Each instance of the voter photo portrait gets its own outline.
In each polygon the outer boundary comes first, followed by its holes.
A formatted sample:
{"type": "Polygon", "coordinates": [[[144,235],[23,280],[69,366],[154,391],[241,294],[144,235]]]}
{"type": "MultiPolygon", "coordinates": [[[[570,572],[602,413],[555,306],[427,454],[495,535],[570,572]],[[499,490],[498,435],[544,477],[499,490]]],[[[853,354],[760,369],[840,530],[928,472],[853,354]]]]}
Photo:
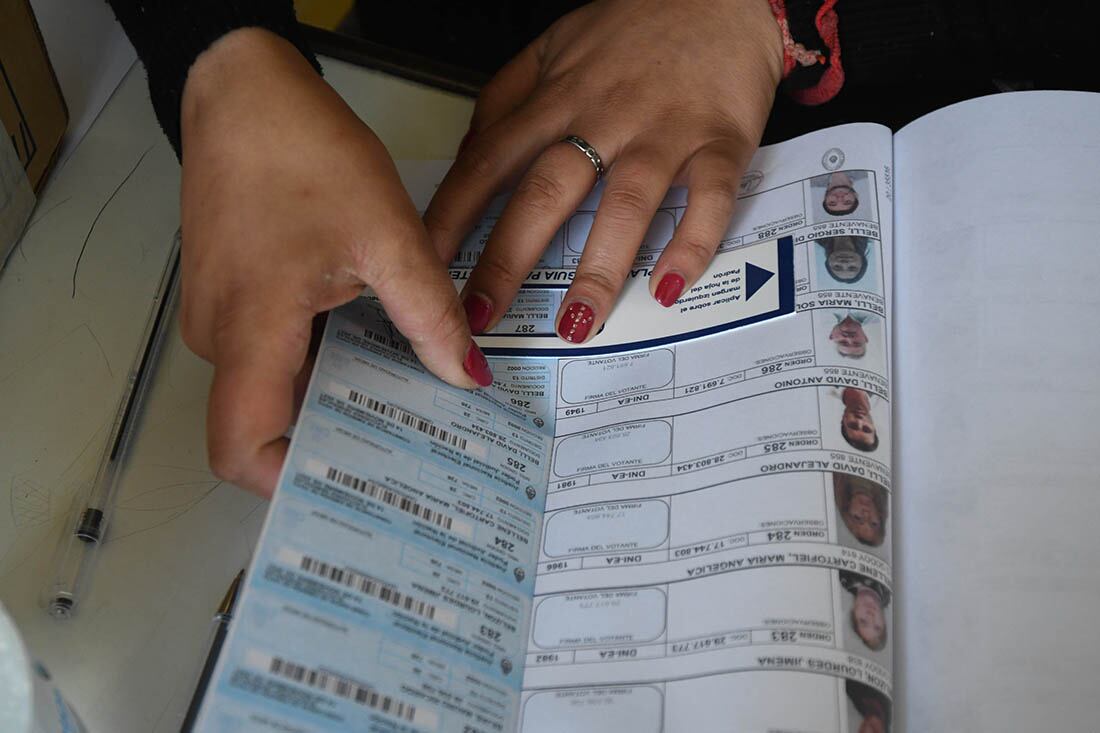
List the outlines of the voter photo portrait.
{"type": "Polygon", "coordinates": [[[815,177],[810,180],[810,207],[816,224],[841,219],[857,219],[871,221],[877,221],[874,212],[874,197],[871,187],[871,180],[867,171],[839,171],[815,177]]]}
{"type": "Polygon", "coordinates": [[[813,289],[818,290],[856,290],[881,295],[883,291],[881,274],[880,245],[877,240],[861,236],[840,235],[823,237],[814,240],[813,252],[814,262],[814,274],[813,289]]]}
{"type": "Polygon", "coordinates": [[[889,524],[889,501],[886,489],[878,483],[865,478],[841,472],[832,472],[832,479],[834,499],[839,522],[837,523],[839,544],[872,553],[889,561],[889,544],[887,540],[889,524]]]}
{"type": "Polygon", "coordinates": [[[839,625],[844,649],[872,659],[887,668],[891,669],[890,639],[891,613],[889,608],[891,599],[890,591],[881,583],[871,578],[855,572],[841,570],[837,572],[842,591],[842,604],[843,616],[839,625]]]}
{"type": "Polygon", "coordinates": [[[865,317],[861,314],[848,312],[842,316],[838,313],[834,314],[837,322],[830,331],[829,338],[834,344],[838,354],[842,356],[854,359],[860,359],[866,356],[869,339],[863,325],[865,317]]]}
{"type": "Polygon", "coordinates": [[[864,683],[849,679],[845,681],[845,690],[848,703],[847,707],[848,733],[888,733],[891,728],[891,705],[889,699],[880,691],[864,683]]]}
{"type": "Polygon", "coordinates": [[[869,393],[860,389],[849,387],[841,391],[841,399],[844,407],[841,419],[840,431],[845,441],[850,445],[858,450],[865,452],[873,452],[878,449],[880,442],[876,425],[871,410],[871,397],[869,393]]]}
{"type": "Polygon", "coordinates": [[[885,323],[882,317],[867,309],[847,308],[817,308],[812,311],[815,360],[819,366],[848,367],[876,374],[887,373],[886,356],[885,323]]]}
{"type": "Polygon", "coordinates": [[[856,376],[837,376],[838,380],[862,386],[833,386],[820,388],[818,403],[820,417],[822,448],[864,455],[884,465],[890,458],[890,407],[888,402],[877,393],[860,387],[874,385],[862,381],[856,376]]]}

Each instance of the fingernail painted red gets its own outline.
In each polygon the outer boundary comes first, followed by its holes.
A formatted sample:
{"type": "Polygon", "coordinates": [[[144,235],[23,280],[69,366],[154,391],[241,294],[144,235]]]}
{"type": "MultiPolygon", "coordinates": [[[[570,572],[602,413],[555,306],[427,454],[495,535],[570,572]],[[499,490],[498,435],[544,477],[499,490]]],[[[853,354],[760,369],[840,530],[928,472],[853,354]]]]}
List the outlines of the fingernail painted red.
{"type": "Polygon", "coordinates": [[[559,322],[558,329],[559,336],[566,341],[573,343],[581,343],[586,339],[594,321],[594,310],[586,304],[579,302],[575,302],[569,305],[559,322]]]}
{"type": "Polygon", "coordinates": [[[476,344],[471,342],[464,360],[464,366],[465,370],[477,383],[480,387],[486,387],[492,384],[493,380],[493,376],[486,358],[480,349],[476,344]]]}
{"type": "Polygon", "coordinates": [[[457,151],[460,155],[467,146],[474,134],[474,132],[472,128],[467,131],[467,132],[461,140],[458,147],[457,151]]]}
{"type": "Polygon", "coordinates": [[[475,335],[481,334],[486,328],[491,318],[493,309],[491,303],[485,298],[475,293],[470,293],[464,298],[463,305],[470,330],[475,335]]]}
{"type": "Polygon", "coordinates": [[[683,292],[685,281],[683,277],[675,273],[667,273],[660,281],[655,291],[655,299],[663,306],[667,308],[672,306],[683,292]]]}

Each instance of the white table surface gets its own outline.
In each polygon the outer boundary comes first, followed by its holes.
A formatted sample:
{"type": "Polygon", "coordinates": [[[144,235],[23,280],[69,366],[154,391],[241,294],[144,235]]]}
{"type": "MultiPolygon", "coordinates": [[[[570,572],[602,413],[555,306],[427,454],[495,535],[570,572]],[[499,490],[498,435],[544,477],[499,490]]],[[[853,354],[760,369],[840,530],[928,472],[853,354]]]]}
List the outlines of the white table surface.
{"type": "MultiPolygon", "coordinates": [[[[91,480],[147,315],[148,305],[178,224],[179,167],[151,112],[143,68],[134,66],[75,152],[51,178],[25,235],[0,274],[0,599],[14,618],[33,654],[45,663],[92,733],[177,732],[205,649],[213,612],[234,574],[247,563],[262,524],[266,503],[212,476],[206,461],[204,419],[211,368],[185,349],[173,324],[150,391],[91,590],[77,616],[66,623],[48,618],[40,601],[54,549],[71,508],[75,488],[91,480]]],[[[396,159],[451,158],[473,111],[470,100],[327,59],[326,78],[385,142],[396,159]]]]}

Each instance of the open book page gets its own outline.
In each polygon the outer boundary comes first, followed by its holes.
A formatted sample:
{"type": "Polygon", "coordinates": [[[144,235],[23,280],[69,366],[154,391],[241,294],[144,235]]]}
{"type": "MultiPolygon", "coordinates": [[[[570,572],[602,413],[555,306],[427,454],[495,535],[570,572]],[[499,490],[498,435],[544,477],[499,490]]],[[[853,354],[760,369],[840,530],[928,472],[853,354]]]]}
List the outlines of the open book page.
{"type": "Polygon", "coordinates": [[[930,114],[896,134],[896,378],[897,534],[899,658],[897,668],[902,717],[908,731],[1094,730],[1100,717],[1100,635],[1095,626],[1100,607],[1100,539],[1093,524],[1100,513],[1100,386],[1096,379],[1100,351],[1100,95],[1030,91],[970,101],[930,114]]]}
{"type": "MultiPolygon", "coordinates": [[[[600,192],[596,190],[557,235],[501,328],[481,339],[497,379],[490,389],[468,392],[447,386],[425,371],[374,300],[365,296],[331,314],[293,440],[234,621],[201,713],[198,730],[524,731],[725,730],[734,718],[741,730],[855,731],[866,715],[888,719],[892,690],[893,586],[890,565],[891,412],[889,331],[891,138],[887,129],[863,124],[823,132],[759,152],[744,180],[739,210],[712,266],[675,309],[662,310],[648,294],[648,271],[684,214],[686,195],[672,190],[655,219],[623,296],[602,332],[580,347],[552,336],[553,317],[578,261],[600,192]]],[[[499,200],[458,256],[451,273],[460,287],[504,202],[499,200]]],[[[406,166],[407,184],[423,206],[443,169],[406,166]]]]}

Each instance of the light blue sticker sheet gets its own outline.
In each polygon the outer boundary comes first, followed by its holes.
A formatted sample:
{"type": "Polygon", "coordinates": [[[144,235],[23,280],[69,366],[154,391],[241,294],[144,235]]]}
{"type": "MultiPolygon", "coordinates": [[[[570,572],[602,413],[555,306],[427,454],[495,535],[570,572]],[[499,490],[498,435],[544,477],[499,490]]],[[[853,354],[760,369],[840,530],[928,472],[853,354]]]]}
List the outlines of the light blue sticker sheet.
{"type": "Polygon", "coordinates": [[[197,730],[501,731],[515,728],[554,423],[555,374],[552,361],[539,358],[495,359],[496,384],[488,390],[468,391],[448,386],[426,372],[375,301],[363,297],[331,314],[281,478],[226,647],[207,698],[197,730]]]}

